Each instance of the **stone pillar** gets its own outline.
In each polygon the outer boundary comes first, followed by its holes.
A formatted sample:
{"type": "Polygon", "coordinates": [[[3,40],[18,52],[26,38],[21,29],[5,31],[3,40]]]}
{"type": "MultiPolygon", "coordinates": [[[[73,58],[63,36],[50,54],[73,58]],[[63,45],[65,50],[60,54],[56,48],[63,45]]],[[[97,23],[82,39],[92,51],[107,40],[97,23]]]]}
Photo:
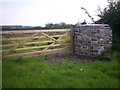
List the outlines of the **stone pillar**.
{"type": "Polygon", "coordinates": [[[84,25],[75,25],[74,30],[74,53],[81,56],[86,56],[95,57],[101,54],[107,50],[107,49],[111,48],[112,44],[112,31],[109,26],[110,25],[104,24],[88,24],[84,25]]]}

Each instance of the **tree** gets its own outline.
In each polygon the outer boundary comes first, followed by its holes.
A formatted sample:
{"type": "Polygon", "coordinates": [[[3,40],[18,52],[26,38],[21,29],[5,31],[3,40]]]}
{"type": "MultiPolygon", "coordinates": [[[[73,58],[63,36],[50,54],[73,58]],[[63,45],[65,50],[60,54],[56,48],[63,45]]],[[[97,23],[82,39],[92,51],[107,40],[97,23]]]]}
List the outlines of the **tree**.
{"type": "Polygon", "coordinates": [[[53,27],[53,23],[49,23],[45,25],[45,28],[48,29],[52,29],[53,27]]]}
{"type": "MultiPolygon", "coordinates": [[[[94,23],[102,23],[109,24],[111,28],[113,31],[113,35],[117,35],[120,39],[120,1],[114,2],[116,1],[110,0],[111,1],[108,0],[108,5],[109,3],[108,8],[107,6],[101,14],[101,12],[97,15],[101,18],[99,20],[94,23]]],[[[100,9],[99,10],[100,12],[100,9]]]]}
{"type": "Polygon", "coordinates": [[[72,26],[69,24],[67,24],[63,22],[59,23],[54,23],[56,24],[50,23],[46,24],[45,29],[63,29],[70,28],[72,26]]]}

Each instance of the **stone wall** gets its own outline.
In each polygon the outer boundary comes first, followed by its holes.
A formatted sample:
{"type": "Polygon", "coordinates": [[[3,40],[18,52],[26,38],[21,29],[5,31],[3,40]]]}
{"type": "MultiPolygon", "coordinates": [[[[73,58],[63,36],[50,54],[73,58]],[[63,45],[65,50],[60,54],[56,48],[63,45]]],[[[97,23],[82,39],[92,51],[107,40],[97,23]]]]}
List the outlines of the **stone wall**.
{"type": "Polygon", "coordinates": [[[99,55],[105,51],[112,46],[112,31],[109,26],[110,25],[104,24],[87,24],[85,25],[75,25],[73,31],[74,29],[74,36],[73,41],[74,39],[74,46],[73,44],[74,49],[73,49],[75,54],[83,56],[97,57],[95,56],[99,55]]]}

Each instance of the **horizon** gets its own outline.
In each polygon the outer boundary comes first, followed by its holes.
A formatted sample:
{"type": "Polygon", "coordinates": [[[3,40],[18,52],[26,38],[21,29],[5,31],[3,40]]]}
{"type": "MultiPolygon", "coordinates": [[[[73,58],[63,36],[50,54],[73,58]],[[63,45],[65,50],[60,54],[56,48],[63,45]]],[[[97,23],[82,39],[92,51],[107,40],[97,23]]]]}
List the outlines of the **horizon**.
{"type": "MultiPolygon", "coordinates": [[[[21,25],[17,24],[19,25],[13,25],[7,24],[9,25],[5,24],[2,24],[4,25],[0,24],[0,26],[29,26],[34,27],[34,25],[21,25]]],[[[54,24],[60,24],[62,22],[58,23],[51,23],[54,24]]],[[[40,27],[45,27],[46,23],[44,26],[42,26],[40,27]]],[[[35,26],[39,26],[41,25],[35,25],[35,26]]],[[[68,24],[67,22],[66,24],[68,24]]],[[[64,21],[64,23],[65,23],[65,22],[64,21]]],[[[47,24],[48,24],[48,23],[47,22],[47,24]]]]}

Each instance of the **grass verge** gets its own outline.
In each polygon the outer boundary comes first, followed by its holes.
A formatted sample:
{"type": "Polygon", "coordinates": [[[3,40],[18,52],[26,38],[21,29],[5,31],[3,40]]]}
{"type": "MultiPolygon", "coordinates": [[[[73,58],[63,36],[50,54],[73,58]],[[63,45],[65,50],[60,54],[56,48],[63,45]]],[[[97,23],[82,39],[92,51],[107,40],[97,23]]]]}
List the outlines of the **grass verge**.
{"type": "MultiPolygon", "coordinates": [[[[118,86],[118,61],[120,53],[118,52],[114,52],[110,54],[112,60],[107,62],[103,61],[96,60],[94,63],[84,63],[76,64],[65,61],[59,63],[53,64],[44,61],[44,58],[46,57],[27,58],[23,58],[25,59],[20,58],[15,60],[11,60],[3,61],[2,64],[3,88],[117,88],[118,86]]],[[[52,58],[51,56],[47,56],[47,58],[48,60],[52,58]]],[[[69,58],[69,54],[64,54],[68,56],[69,58]]]]}

